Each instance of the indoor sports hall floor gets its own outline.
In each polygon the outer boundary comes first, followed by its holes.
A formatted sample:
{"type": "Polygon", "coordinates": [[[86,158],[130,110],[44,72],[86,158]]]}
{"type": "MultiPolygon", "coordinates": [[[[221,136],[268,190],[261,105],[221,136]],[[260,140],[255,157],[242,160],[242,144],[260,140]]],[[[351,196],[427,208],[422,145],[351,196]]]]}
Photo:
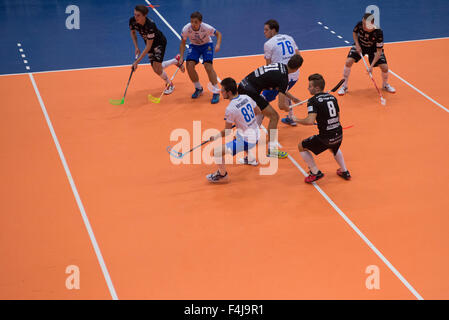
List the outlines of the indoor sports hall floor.
{"type": "MultiPolygon", "coordinates": [[[[316,161],[326,176],[314,186],[305,184],[302,170],[307,169],[296,147],[299,141],[317,132],[315,127],[288,127],[279,123],[279,142],[291,156],[280,161],[276,175],[259,175],[259,168],[236,165],[229,167],[230,181],[227,185],[210,185],[204,177],[216,168],[206,164],[174,165],[166,151],[172,130],[183,127],[193,134],[193,121],[201,121],[201,129],[222,128],[226,101],[211,106],[209,91],[196,101],[190,98],[193,88],[187,74],[177,73],[174,92],[156,105],[147,101],[147,94],[158,96],[163,89],[162,81],[144,64],[133,76],[124,105],[114,106],[107,101],[121,97],[128,78],[133,54],[127,23],[137,2],[112,0],[108,6],[96,7],[86,1],[79,1],[81,29],[66,30],[66,4],[36,1],[1,1],[1,30],[18,18],[24,26],[4,33],[0,57],[0,93],[2,97],[0,176],[0,299],[449,299],[449,199],[448,194],[449,166],[449,94],[447,90],[449,25],[440,23],[449,11],[446,1],[438,1],[430,8],[425,1],[408,1],[404,6],[388,2],[346,1],[347,10],[341,9],[343,1],[304,3],[300,1],[258,1],[251,15],[252,1],[226,1],[219,5],[201,1],[159,1],[158,11],[178,33],[193,11],[200,10],[210,24],[223,32],[223,49],[213,63],[221,80],[230,75],[238,81],[263,63],[263,22],[272,17],[281,23],[281,32],[296,37],[304,58],[299,82],[291,92],[300,99],[308,98],[306,77],[315,71],[324,75],[328,89],[340,80],[353,27],[371,3],[378,6],[386,40],[385,51],[391,69],[390,82],[397,90],[397,94],[384,94],[388,104],[384,108],[361,62],[353,66],[347,95],[338,98],[345,130],[342,150],[353,179],[345,182],[335,174],[337,166],[330,153],[321,154],[316,161]],[[80,269],[80,288],[68,290],[66,267],[74,265],[80,269]],[[379,267],[380,289],[367,289],[368,266],[379,267]],[[404,26],[412,14],[418,15],[415,25],[404,26]]],[[[180,40],[151,9],[149,15],[168,38],[166,59],[176,55],[180,40]]],[[[206,86],[206,74],[199,65],[201,83],[206,86]]],[[[305,108],[298,107],[295,115],[306,116],[305,108]]],[[[375,71],[377,83],[381,82],[379,71],[375,71]]],[[[175,67],[166,70],[171,76],[175,67]]]]}

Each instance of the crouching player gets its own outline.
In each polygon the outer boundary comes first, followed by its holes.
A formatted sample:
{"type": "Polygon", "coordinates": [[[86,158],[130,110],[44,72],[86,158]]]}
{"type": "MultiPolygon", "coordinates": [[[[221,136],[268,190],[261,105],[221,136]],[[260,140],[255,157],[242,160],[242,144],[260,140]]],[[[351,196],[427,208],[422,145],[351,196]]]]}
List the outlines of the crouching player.
{"type": "Polygon", "coordinates": [[[247,155],[240,163],[252,165],[257,165],[258,163],[254,155],[249,150],[256,146],[260,136],[259,126],[256,120],[256,115],[261,114],[261,110],[257,106],[256,102],[247,95],[238,93],[237,85],[235,80],[231,78],[224,78],[221,83],[221,92],[223,99],[230,100],[225,112],[225,129],[221,131],[219,135],[210,138],[211,141],[224,137],[228,134],[235,124],[236,130],[236,135],[233,141],[227,143],[214,149],[214,153],[215,161],[218,166],[218,170],[214,173],[205,176],[209,181],[214,183],[227,181],[228,177],[224,161],[225,155],[227,152],[234,156],[241,151],[245,151],[247,155]]]}
{"type": "Polygon", "coordinates": [[[319,134],[310,137],[302,141],[298,146],[299,151],[302,157],[307,164],[310,170],[309,176],[305,178],[305,183],[311,183],[325,176],[317,167],[310,151],[317,155],[328,149],[333,152],[334,157],[340,167],[337,171],[338,175],[349,181],[351,177],[346,167],[342,153],[339,149],[341,145],[343,136],[343,131],[339,119],[339,108],[337,100],[333,95],[323,92],[325,85],[324,78],[319,74],[313,74],[308,77],[309,82],[308,91],[314,96],[309,99],[308,106],[308,117],[304,119],[295,119],[297,123],[304,125],[312,125],[316,122],[319,130],[319,134]]]}

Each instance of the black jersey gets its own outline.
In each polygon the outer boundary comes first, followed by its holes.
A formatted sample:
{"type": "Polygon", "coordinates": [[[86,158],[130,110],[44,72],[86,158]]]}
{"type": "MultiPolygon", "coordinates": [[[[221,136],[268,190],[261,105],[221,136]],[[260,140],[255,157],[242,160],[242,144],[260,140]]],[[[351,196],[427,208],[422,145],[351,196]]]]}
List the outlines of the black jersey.
{"type": "Polygon", "coordinates": [[[286,65],[281,63],[272,63],[274,64],[267,65],[260,67],[253,72],[248,75],[242,80],[242,83],[245,87],[245,83],[247,83],[259,93],[264,90],[277,90],[280,92],[285,93],[288,88],[288,69],[286,65]]]}
{"type": "Polygon", "coordinates": [[[363,24],[361,20],[354,28],[353,32],[357,34],[357,37],[360,45],[364,51],[368,51],[371,52],[375,51],[379,48],[383,48],[384,37],[383,36],[383,31],[380,29],[375,29],[369,33],[363,29],[363,24]]]}
{"type": "Polygon", "coordinates": [[[309,99],[308,104],[308,113],[317,113],[316,121],[318,126],[320,136],[327,137],[343,131],[339,119],[339,108],[337,100],[333,95],[323,92],[315,95],[309,99]]]}
{"type": "Polygon", "coordinates": [[[144,25],[141,25],[135,21],[137,20],[133,17],[129,19],[129,24],[130,30],[137,30],[140,34],[146,43],[147,40],[153,40],[156,44],[161,42],[166,41],[166,39],[162,32],[157,28],[155,22],[148,18],[147,17],[144,25]]]}

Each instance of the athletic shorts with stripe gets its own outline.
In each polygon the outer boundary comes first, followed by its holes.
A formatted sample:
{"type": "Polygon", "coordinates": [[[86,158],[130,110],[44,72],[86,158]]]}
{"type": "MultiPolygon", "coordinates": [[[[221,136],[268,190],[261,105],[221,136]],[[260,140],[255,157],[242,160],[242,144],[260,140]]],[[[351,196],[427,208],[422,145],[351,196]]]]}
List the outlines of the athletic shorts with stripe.
{"type": "Polygon", "coordinates": [[[249,84],[246,80],[242,80],[238,87],[238,93],[247,95],[253,99],[256,103],[260,110],[264,110],[269,104],[269,102],[249,84]]]}

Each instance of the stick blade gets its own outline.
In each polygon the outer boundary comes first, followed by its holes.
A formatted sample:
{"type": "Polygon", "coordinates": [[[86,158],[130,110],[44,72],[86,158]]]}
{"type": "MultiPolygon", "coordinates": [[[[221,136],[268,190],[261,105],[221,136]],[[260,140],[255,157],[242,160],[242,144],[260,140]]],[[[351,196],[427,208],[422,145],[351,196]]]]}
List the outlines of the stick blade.
{"type": "Polygon", "coordinates": [[[333,92],[337,91],[340,87],[345,81],[345,79],[341,79],[339,83],[330,91],[333,92]]]}
{"type": "Polygon", "coordinates": [[[182,153],[174,151],[171,146],[168,146],[166,149],[169,154],[174,157],[178,159],[181,159],[182,157],[182,153]]]}
{"type": "Polygon", "coordinates": [[[386,104],[386,99],[382,97],[381,98],[381,103],[384,107],[386,104]]]}
{"type": "Polygon", "coordinates": [[[155,103],[160,103],[160,100],[162,99],[158,98],[157,98],[153,96],[151,95],[152,94],[148,95],[148,101],[155,103]]]}
{"type": "Polygon", "coordinates": [[[118,100],[116,99],[111,99],[109,100],[110,104],[115,105],[120,105],[124,104],[124,98],[118,100]]]}

